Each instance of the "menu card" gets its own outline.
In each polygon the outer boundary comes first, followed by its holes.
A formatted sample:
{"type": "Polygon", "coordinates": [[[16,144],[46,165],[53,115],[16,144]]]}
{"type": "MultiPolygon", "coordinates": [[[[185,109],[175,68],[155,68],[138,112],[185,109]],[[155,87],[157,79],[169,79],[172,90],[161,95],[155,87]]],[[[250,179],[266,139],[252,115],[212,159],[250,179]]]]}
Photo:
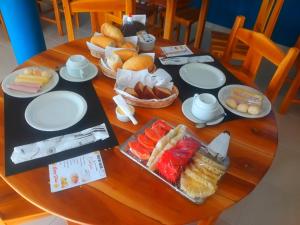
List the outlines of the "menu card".
{"type": "Polygon", "coordinates": [[[102,160],[99,150],[94,152],[90,153],[77,157],[51,164],[49,166],[50,186],[51,192],[56,192],[67,189],[100,179],[105,178],[106,174],[102,160]]]}
{"type": "Polygon", "coordinates": [[[161,49],[167,58],[168,57],[178,56],[185,55],[190,55],[194,53],[185,45],[178,45],[176,46],[171,46],[165,47],[161,47],[161,49]]]}

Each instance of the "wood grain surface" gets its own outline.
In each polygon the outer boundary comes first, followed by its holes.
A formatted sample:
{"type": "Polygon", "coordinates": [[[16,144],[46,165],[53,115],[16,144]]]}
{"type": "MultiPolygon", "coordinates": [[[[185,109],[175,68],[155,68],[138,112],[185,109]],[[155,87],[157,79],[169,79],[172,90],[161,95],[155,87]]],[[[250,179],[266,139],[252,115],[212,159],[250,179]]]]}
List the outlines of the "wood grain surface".
{"type": "MultiPolygon", "coordinates": [[[[115,114],[115,104],[112,100],[114,81],[100,73],[93,81],[95,89],[120,143],[124,142],[131,134],[139,129],[153,117],[158,117],[174,123],[184,123],[203,141],[208,142],[225,129],[231,133],[231,140],[229,148],[230,166],[227,172],[221,180],[216,194],[210,197],[202,205],[197,205],[184,198],[168,186],[123,155],[117,147],[112,150],[101,152],[107,174],[107,178],[78,187],[56,193],[50,193],[48,167],[43,167],[8,177],[4,177],[4,118],[3,93],[1,93],[0,104],[1,111],[0,116],[1,126],[0,151],[1,155],[0,166],[1,175],[18,193],[37,206],[46,211],[76,223],[87,224],[184,224],[214,217],[246,196],[256,187],[271,165],[276,151],[278,139],[276,122],[273,112],[263,119],[240,119],[222,123],[218,125],[201,129],[194,128],[194,124],[185,118],[181,110],[181,102],[178,98],[171,106],[161,109],[154,109],[136,108],[136,115],[139,123],[136,127],[131,123],[123,123],[117,120],[115,114]]],[[[55,68],[63,65],[69,56],[75,54],[81,54],[85,56],[92,62],[98,65],[98,59],[92,57],[85,43],[87,39],[83,39],[64,44],[44,52],[32,58],[20,66],[40,65],[55,68]]],[[[156,52],[160,54],[158,46],[165,46],[173,43],[158,40],[156,52]]]]}

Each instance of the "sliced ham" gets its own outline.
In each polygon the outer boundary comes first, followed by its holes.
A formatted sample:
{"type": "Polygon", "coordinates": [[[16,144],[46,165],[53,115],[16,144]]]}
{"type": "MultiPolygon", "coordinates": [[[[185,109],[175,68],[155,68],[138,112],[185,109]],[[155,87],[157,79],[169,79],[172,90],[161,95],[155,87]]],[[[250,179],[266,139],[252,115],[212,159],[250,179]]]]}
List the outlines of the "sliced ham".
{"type": "Polygon", "coordinates": [[[36,93],[40,90],[40,86],[33,87],[27,86],[16,84],[9,84],[11,85],[6,86],[10,89],[23,92],[28,93],[36,93]]]}

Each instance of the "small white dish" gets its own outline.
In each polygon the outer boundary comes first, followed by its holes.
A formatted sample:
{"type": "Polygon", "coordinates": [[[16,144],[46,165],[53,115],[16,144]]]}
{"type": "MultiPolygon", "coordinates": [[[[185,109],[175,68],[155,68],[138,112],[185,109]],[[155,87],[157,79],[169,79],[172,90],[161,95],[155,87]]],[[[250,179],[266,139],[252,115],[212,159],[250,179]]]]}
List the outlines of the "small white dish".
{"type": "Polygon", "coordinates": [[[218,94],[218,98],[221,104],[227,109],[231,112],[242,117],[249,118],[260,118],[264,117],[269,114],[272,108],[271,102],[269,100],[264,94],[257,90],[251,87],[243,85],[227,85],[220,89],[218,94]],[[256,93],[263,95],[263,99],[260,113],[256,115],[252,115],[247,113],[240,112],[230,107],[226,104],[226,99],[230,96],[231,90],[234,88],[241,88],[251,92],[256,93]]]}
{"type": "Polygon", "coordinates": [[[98,73],[98,67],[91,63],[89,63],[87,70],[87,72],[84,78],[74,77],[69,75],[67,70],[66,66],[62,67],[59,72],[60,76],[64,79],[71,82],[84,82],[93,79],[98,73]]]}
{"type": "MultiPolygon", "coordinates": [[[[195,123],[206,123],[207,121],[200,120],[193,115],[191,110],[192,108],[193,101],[193,97],[190,97],[183,102],[182,107],[182,111],[185,117],[191,121],[195,123]]],[[[212,121],[206,124],[209,125],[215,125],[223,121],[223,120],[225,116],[213,121],[212,121]]],[[[219,110],[220,111],[216,114],[220,114],[225,112],[223,108],[220,104],[218,104],[219,110]]]]}
{"type": "MultiPolygon", "coordinates": [[[[116,113],[117,119],[123,122],[126,122],[130,121],[130,118],[126,115],[125,114],[121,109],[121,108],[117,106],[116,109],[116,113]]],[[[135,108],[133,106],[129,105],[129,108],[132,114],[133,116],[135,112],[135,108]]]]}
{"type": "Polygon", "coordinates": [[[25,111],[25,118],[28,124],[32,127],[39,130],[46,131],[56,131],[65,129],[72,126],[81,120],[85,114],[87,110],[87,104],[84,98],[78,94],[70,91],[54,91],[40,96],[31,101],[28,105],[25,111]]]}
{"type": "Polygon", "coordinates": [[[32,67],[26,67],[15,71],[6,76],[2,82],[2,90],[8,95],[19,98],[26,98],[35,97],[45,93],[53,89],[57,84],[59,80],[59,75],[52,69],[46,67],[34,66],[32,67]],[[7,86],[12,83],[13,83],[17,75],[21,74],[27,69],[34,69],[45,70],[49,71],[52,75],[52,77],[47,84],[43,85],[40,90],[36,93],[27,93],[10,89],[7,86]]]}
{"type": "Polygon", "coordinates": [[[221,86],[226,82],[226,78],[223,72],[217,68],[207,64],[201,63],[190,63],[181,67],[179,71],[180,76],[184,81],[193,86],[204,89],[213,89],[217,88],[221,86]]]}

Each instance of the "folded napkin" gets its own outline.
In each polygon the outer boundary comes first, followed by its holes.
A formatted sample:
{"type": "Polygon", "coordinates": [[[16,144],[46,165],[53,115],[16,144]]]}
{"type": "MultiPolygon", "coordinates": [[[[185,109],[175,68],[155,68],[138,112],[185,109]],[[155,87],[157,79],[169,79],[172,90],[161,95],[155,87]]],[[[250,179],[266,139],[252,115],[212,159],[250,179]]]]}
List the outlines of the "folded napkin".
{"type": "Polygon", "coordinates": [[[230,133],[225,131],[220,134],[210,142],[210,143],[207,147],[210,154],[217,158],[217,159],[221,161],[225,159],[227,157],[227,153],[229,145],[230,139],[230,133]]]}
{"type": "Polygon", "coordinates": [[[183,65],[189,63],[199,63],[214,62],[214,60],[211,56],[207,55],[202,55],[204,56],[199,56],[181,57],[170,57],[172,58],[165,57],[161,57],[159,58],[160,62],[164,65],[183,65]]]}
{"type": "Polygon", "coordinates": [[[109,136],[105,123],[86,129],[82,131],[70,134],[60,136],[33,143],[15,147],[11,157],[11,160],[16,164],[35,159],[44,157],[64,151],[78,147],[95,142],[99,140],[106,140],[109,136]]]}

